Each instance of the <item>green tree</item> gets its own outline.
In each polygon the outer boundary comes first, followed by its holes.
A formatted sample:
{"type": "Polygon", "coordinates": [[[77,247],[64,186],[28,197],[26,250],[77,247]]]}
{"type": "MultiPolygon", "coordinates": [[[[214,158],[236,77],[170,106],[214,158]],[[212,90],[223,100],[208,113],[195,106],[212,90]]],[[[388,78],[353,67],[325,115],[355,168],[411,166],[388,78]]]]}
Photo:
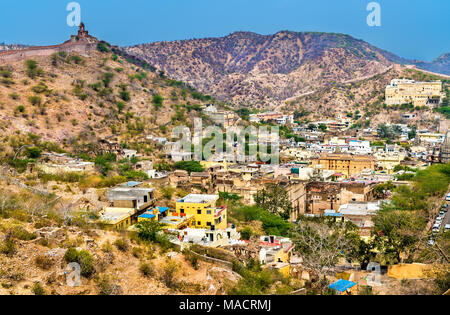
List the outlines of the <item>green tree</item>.
{"type": "Polygon", "coordinates": [[[401,262],[400,254],[405,253],[410,256],[410,251],[413,249],[420,239],[421,232],[425,226],[426,220],[415,211],[382,209],[378,213],[373,219],[374,223],[375,238],[374,241],[376,247],[386,262],[397,263],[401,262]]]}
{"type": "Polygon", "coordinates": [[[42,150],[36,147],[31,147],[27,148],[25,153],[27,157],[31,159],[35,159],[40,157],[42,153],[42,150]]]}
{"type": "Polygon", "coordinates": [[[138,236],[142,239],[148,241],[157,242],[158,240],[158,234],[163,228],[163,224],[157,221],[151,220],[143,220],[145,221],[137,222],[136,226],[138,230],[138,236]]]}
{"type": "Polygon", "coordinates": [[[292,204],[289,198],[288,192],[282,187],[276,184],[271,183],[267,185],[263,190],[258,191],[255,197],[255,202],[257,206],[266,210],[273,214],[279,215],[285,219],[289,219],[291,213],[293,209],[292,204]]]}
{"type": "Polygon", "coordinates": [[[179,161],[174,164],[175,169],[184,170],[186,170],[189,174],[193,172],[202,172],[205,170],[204,169],[198,161],[179,161]]]}

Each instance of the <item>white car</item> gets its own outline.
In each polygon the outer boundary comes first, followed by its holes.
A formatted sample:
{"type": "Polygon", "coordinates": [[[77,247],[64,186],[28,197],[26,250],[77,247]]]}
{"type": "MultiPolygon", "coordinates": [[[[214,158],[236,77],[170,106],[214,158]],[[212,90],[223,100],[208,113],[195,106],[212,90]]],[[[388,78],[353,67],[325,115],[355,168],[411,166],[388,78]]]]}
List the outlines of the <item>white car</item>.
{"type": "Polygon", "coordinates": [[[450,230],[450,224],[446,224],[444,227],[445,231],[446,231],[450,230]]]}
{"type": "Polygon", "coordinates": [[[450,201],[450,195],[449,193],[446,197],[446,201],[450,201]]]}
{"type": "Polygon", "coordinates": [[[432,239],[429,239],[428,244],[429,246],[433,246],[435,243],[436,242],[432,239]]]}

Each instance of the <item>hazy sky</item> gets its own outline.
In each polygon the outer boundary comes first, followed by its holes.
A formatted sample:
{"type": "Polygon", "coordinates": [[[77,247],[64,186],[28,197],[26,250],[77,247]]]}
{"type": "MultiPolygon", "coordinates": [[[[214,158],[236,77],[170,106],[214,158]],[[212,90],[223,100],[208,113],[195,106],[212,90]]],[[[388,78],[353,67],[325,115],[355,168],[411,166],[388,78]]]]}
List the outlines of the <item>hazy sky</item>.
{"type": "MultiPolygon", "coordinates": [[[[381,27],[368,27],[366,20],[368,13],[365,6],[373,0],[76,0],[81,6],[81,16],[91,34],[99,38],[118,45],[129,45],[157,41],[224,36],[236,31],[250,31],[262,34],[271,34],[282,30],[335,32],[348,34],[406,58],[413,58],[429,61],[450,50],[450,0],[376,0],[381,6],[381,27]]],[[[37,45],[56,44],[68,39],[69,35],[75,33],[76,29],[67,25],[66,18],[69,12],[65,9],[70,0],[2,0],[0,6],[0,42],[37,45]]]]}

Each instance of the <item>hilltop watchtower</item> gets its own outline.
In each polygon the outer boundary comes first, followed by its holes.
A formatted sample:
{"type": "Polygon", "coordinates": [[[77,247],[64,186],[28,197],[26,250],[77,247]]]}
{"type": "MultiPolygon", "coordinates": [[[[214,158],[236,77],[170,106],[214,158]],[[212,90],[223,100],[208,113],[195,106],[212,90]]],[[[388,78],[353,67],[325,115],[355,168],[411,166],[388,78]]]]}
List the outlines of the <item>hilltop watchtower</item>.
{"type": "Polygon", "coordinates": [[[98,42],[98,39],[88,34],[90,33],[86,30],[85,24],[82,21],[79,26],[78,34],[77,35],[73,35],[72,34],[70,42],[86,41],[91,43],[98,42]]]}

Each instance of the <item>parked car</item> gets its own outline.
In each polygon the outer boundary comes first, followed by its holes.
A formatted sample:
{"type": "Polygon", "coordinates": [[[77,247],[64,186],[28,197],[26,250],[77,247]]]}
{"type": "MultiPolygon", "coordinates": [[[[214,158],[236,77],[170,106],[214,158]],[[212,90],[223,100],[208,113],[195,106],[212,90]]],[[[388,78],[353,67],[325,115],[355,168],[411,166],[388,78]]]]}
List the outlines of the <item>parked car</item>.
{"type": "Polygon", "coordinates": [[[446,201],[450,201],[450,192],[448,195],[447,193],[446,200],[446,201]]]}
{"type": "Polygon", "coordinates": [[[450,230],[450,224],[446,224],[444,227],[445,232],[446,231],[450,230]]]}
{"type": "Polygon", "coordinates": [[[428,244],[429,246],[433,246],[435,243],[436,242],[432,239],[429,239],[428,244]]]}

